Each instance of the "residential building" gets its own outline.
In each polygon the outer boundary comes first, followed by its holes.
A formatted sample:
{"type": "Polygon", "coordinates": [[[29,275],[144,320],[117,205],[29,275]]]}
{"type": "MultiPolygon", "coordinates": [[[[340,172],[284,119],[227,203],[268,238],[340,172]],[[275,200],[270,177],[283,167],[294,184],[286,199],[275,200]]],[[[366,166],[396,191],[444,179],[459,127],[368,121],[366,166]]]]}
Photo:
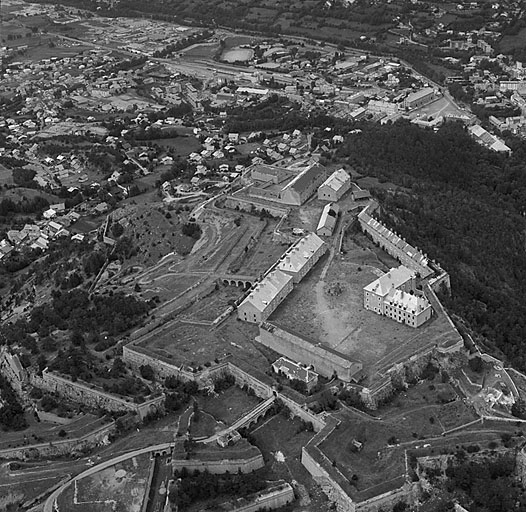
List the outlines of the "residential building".
{"type": "Polygon", "coordinates": [[[339,210],[339,207],[333,203],[327,203],[323,209],[318,225],[316,229],[316,234],[320,236],[331,236],[333,232],[337,222],[337,218],[339,210]]]}
{"type": "Polygon", "coordinates": [[[332,202],[337,201],[351,188],[351,177],[343,168],[338,170],[337,170],[322,183],[318,190],[318,199],[330,201],[332,202]]]}
{"type": "Polygon", "coordinates": [[[284,376],[290,380],[297,380],[305,383],[307,391],[309,391],[318,383],[318,374],[307,368],[284,357],[281,357],[272,364],[273,371],[284,376]]]}
{"type": "Polygon", "coordinates": [[[413,327],[418,327],[431,318],[432,314],[432,308],[425,296],[418,294],[416,287],[416,273],[403,265],[391,270],[365,287],[364,288],[364,305],[365,309],[373,311],[378,314],[383,315],[413,327]]]}
{"type": "Polygon", "coordinates": [[[299,283],[314,266],[327,250],[327,246],[325,242],[314,233],[311,233],[299,240],[287,250],[281,258],[281,260],[277,266],[278,270],[292,277],[295,284],[299,283]]]}
{"type": "Polygon", "coordinates": [[[257,283],[254,288],[238,307],[238,318],[244,321],[254,323],[259,323],[266,320],[270,315],[292,290],[293,286],[293,278],[289,275],[279,270],[274,270],[265,277],[262,281],[257,283]]]}

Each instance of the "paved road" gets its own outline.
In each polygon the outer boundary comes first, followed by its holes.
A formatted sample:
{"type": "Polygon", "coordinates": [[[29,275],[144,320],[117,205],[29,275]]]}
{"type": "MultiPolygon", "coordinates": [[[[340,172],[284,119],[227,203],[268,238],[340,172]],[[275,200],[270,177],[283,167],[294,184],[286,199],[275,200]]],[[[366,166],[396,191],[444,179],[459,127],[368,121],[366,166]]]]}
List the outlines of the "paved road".
{"type": "Polygon", "coordinates": [[[56,500],[65,489],[75,481],[82,479],[116,464],[132,458],[141,455],[155,451],[170,450],[174,443],[163,443],[165,444],[156,445],[130,452],[119,456],[92,467],[75,476],[56,490],[49,496],[44,505],[44,512],[54,512],[54,504],[56,500]]]}

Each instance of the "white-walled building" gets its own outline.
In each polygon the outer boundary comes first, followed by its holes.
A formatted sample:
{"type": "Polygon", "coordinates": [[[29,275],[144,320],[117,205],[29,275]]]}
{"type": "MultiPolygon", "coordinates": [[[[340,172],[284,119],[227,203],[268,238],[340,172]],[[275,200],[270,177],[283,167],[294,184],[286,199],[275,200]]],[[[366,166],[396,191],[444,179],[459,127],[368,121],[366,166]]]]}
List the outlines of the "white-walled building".
{"type": "Polygon", "coordinates": [[[274,270],[265,277],[262,281],[257,283],[254,288],[250,293],[238,307],[238,319],[253,323],[259,323],[266,320],[270,315],[292,290],[293,286],[293,280],[291,276],[279,270],[274,270]]]}
{"type": "Polygon", "coordinates": [[[432,308],[429,302],[425,297],[406,292],[402,290],[391,290],[384,302],[384,315],[397,321],[413,327],[418,327],[431,318],[432,314],[432,308]]]}
{"type": "Polygon", "coordinates": [[[351,177],[343,168],[338,170],[337,170],[322,183],[318,190],[318,199],[329,201],[338,201],[351,187],[351,177]]]}
{"type": "Polygon", "coordinates": [[[432,309],[431,305],[425,296],[416,293],[416,273],[403,265],[391,270],[365,287],[364,288],[364,305],[365,309],[373,311],[378,314],[383,315],[413,327],[418,327],[431,318],[432,314],[432,309]]]}
{"type": "Polygon", "coordinates": [[[316,229],[316,234],[320,236],[331,236],[333,232],[337,222],[337,218],[339,210],[338,206],[332,203],[328,203],[323,209],[318,225],[316,229]]]}
{"type": "Polygon", "coordinates": [[[309,391],[318,383],[318,374],[300,364],[294,362],[284,357],[281,357],[273,363],[272,367],[275,373],[282,373],[288,380],[298,380],[305,383],[307,391],[309,391]]]}
{"type": "Polygon", "coordinates": [[[327,246],[323,240],[313,233],[311,233],[298,241],[285,252],[277,266],[278,270],[289,275],[293,278],[294,283],[299,283],[314,266],[321,257],[327,251],[327,246]]]}

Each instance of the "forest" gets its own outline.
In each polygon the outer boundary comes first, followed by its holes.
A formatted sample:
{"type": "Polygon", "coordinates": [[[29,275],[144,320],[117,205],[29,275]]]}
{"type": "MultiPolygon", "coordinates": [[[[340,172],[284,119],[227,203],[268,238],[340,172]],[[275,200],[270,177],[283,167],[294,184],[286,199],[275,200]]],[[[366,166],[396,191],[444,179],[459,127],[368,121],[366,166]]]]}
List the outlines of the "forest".
{"type": "Polygon", "coordinates": [[[483,460],[458,458],[454,461],[450,461],[449,466],[446,470],[447,479],[445,489],[470,511],[483,512],[489,511],[496,512],[506,512],[513,510],[522,512],[526,511],[526,496],[521,484],[515,480],[515,462],[514,457],[504,455],[494,459],[483,460]]]}
{"type": "Polygon", "coordinates": [[[461,124],[446,124],[437,132],[423,130],[405,121],[393,125],[361,124],[359,133],[351,133],[338,151],[338,157],[358,173],[377,177],[380,183],[375,192],[382,206],[381,215],[384,222],[439,263],[451,275],[452,295],[442,297],[447,308],[464,319],[476,333],[484,337],[484,341],[520,369],[526,369],[524,342],[526,338],[526,305],[523,300],[526,289],[526,257],[525,250],[526,178],[525,167],[526,143],[519,140],[507,140],[514,153],[509,157],[487,150],[472,140],[461,124]],[[390,182],[396,186],[388,191],[382,183],[390,182]]]}

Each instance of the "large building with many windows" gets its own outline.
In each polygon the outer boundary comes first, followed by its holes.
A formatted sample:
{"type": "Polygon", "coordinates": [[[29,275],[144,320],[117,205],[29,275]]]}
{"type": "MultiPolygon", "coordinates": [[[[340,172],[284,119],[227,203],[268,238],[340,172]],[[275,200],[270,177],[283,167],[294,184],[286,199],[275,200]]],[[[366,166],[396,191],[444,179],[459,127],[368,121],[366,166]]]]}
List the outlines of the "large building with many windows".
{"type": "Polygon", "coordinates": [[[378,314],[383,315],[412,327],[419,327],[432,317],[432,307],[426,297],[416,289],[416,276],[415,272],[403,266],[391,270],[365,287],[364,288],[364,308],[378,314]]]}
{"type": "Polygon", "coordinates": [[[295,284],[299,283],[314,266],[327,250],[327,244],[314,233],[311,233],[300,239],[285,252],[277,266],[277,269],[291,276],[295,284]]]}
{"type": "Polygon", "coordinates": [[[270,315],[292,290],[293,286],[293,277],[279,270],[274,270],[267,275],[261,282],[257,283],[252,291],[238,307],[238,318],[244,321],[254,323],[259,323],[266,320],[270,315]]]}

